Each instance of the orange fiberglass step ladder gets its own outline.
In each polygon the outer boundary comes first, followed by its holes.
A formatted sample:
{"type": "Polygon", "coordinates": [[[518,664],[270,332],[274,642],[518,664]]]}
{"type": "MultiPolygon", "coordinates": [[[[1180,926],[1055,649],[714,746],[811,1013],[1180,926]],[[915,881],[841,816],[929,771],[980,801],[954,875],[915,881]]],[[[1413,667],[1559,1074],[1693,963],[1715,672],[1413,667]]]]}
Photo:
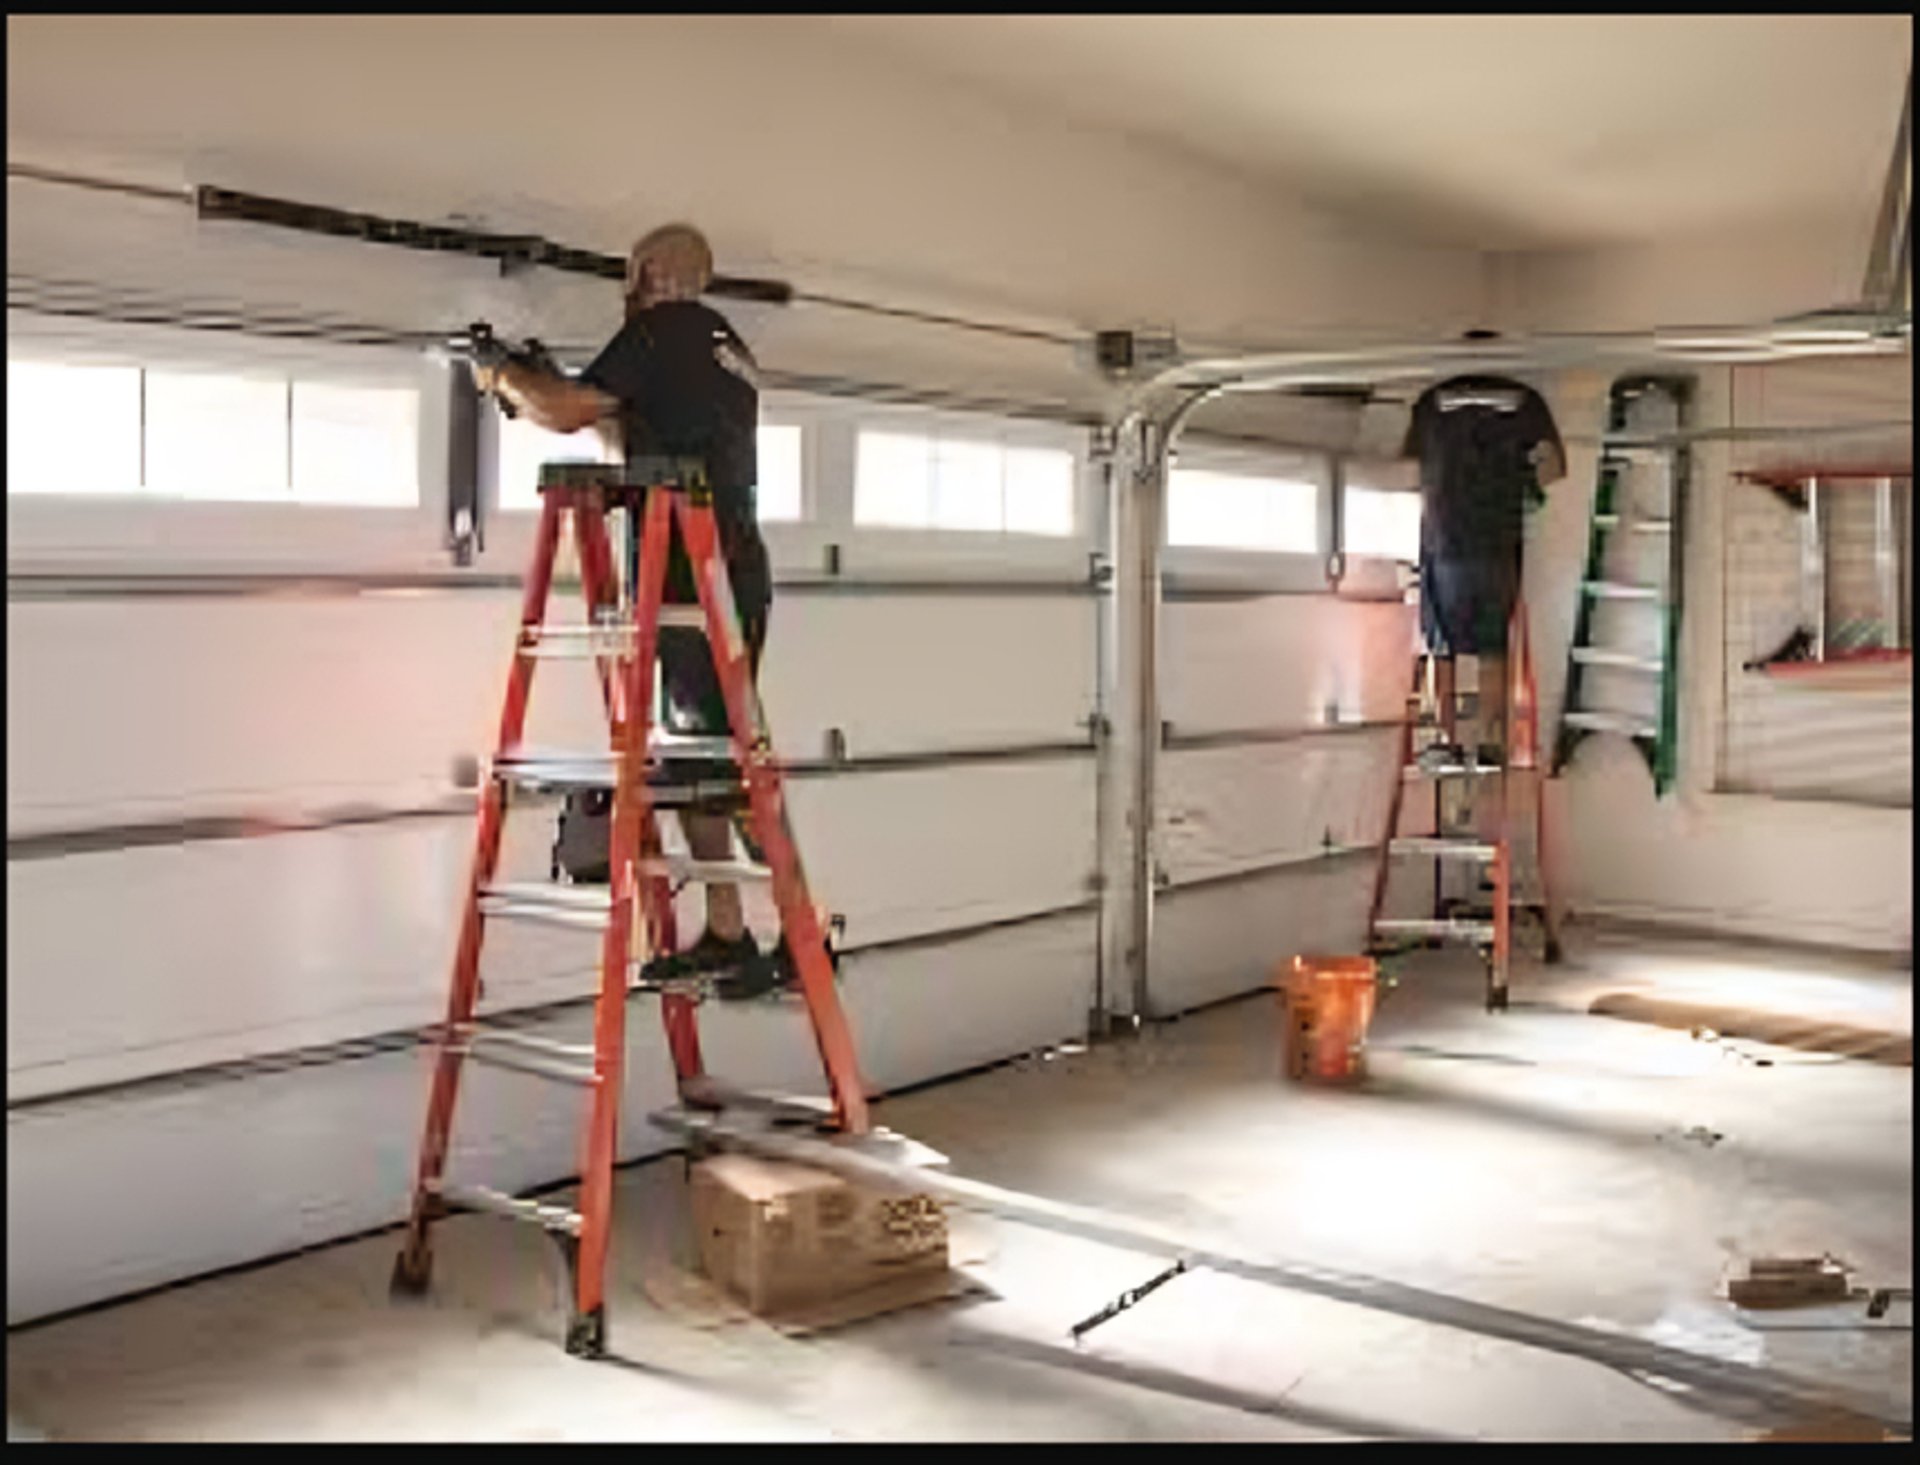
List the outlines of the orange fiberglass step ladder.
{"type": "MultiPolygon", "coordinates": [[[[1544,929],[1546,961],[1561,959],[1558,924],[1546,873],[1546,818],[1539,741],[1538,697],[1531,660],[1525,602],[1517,599],[1508,634],[1505,738],[1497,760],[1482,761],[1478,737],[1464,741],[1458,736],[1461,695],[1455,691],[1454,658],[1417,653],[1369,912],[1369,948],[1377,955],[1403,950],[1410,944],[1465,943],[1479,951],[1487,964],[1487,1005],[1490,1011],[1507,1008],[1514,913],[1521,910],[1538,917],[1544,929]],[[1392,862],[1412,857],[1435,860],[1434,909],[1429,917],[1390,919],[1382,916],[1392,862]],[[1540,898],[1529,903],[1515,900],[1513,778],[1518,774],[1530,788],[1534,822],[1534,863],[1540,898]],[[1485,777],[1496,779],[1494,833],[1488,838],[1449,819],[1445,788],[1464,783],[1470,794],[1485,777]],[[1442,865],[1454,861],[1487,867],[1490,909],[1465,908],[1444,898],[1442,865]],[[1433,783],[1433,835],[1402,836],[1400,828],[1406,785],[1420,780],[1433,783]],[[1416,732],[1438,735],[1424,748],[1415,747],[1416,732]]],[[[1485,711],[1483,689],[1476,693],[1476,722],[1485,711]]]]}
{"type": "Polygon", "coordinates": [[[487,1211],[541,1226],[559,1242],[570,1273],[568,1352],[597,1357],[605,1348],[605,1282],[629,994],[657,992],[683,1104],[770,1103],[706,1078],[695,1013],[714,976],[649,983],[641,977],[651,959],[676,951],[672,880],[769,880],[831,1095],[831,1125],[847,1135],[869,1132],[868,1105],[823,923],[808,894],[722,556],[705,471],[696,460],[662,459],[620,468],[570,462],[541,469],[541,508],[495,756],[480,799],[475,852],[431,1090],[407,1236],[392,1278],[396,1294],[420,1294],[431,1277],[430,1224],[455,1208],[487,1211]],[[465,1059],[584,1088],[588,1104],[577,1211],[448,1180],[445,1172],[459,1080],[465,1059]],[[537,920],[603,931],[592,1046],[560,1043],[478,1020],[482,932],[494,918],[537,920]],[[612,789],[608,889],[496,882],[508,786],[541,790],[612,789]],[[536,754],[521,747],[535,660],[544,655],[595,659],[611,736],[608,752],[536,754]],[[725,739],[665,741],[655,732],[654,693],[658,631],[663,624],[694,626],[706,634],[723,691],[731,734],[725,739]],[[663,807],[742,808],[765,865],[669,857],[657,821],[663,807]],[[545,621],[562,527],[570,513],[588,617],[582,625],[545,621]],[[676,524],[695,574],[699,606],[662,606],[670,537],[676,524]],[[622,599],[607,524],[616,507],[639,532],[637,570],[622,599]],[[731,757],[735,778],[689,782],[669,760],[675,754],[731,757]]]}

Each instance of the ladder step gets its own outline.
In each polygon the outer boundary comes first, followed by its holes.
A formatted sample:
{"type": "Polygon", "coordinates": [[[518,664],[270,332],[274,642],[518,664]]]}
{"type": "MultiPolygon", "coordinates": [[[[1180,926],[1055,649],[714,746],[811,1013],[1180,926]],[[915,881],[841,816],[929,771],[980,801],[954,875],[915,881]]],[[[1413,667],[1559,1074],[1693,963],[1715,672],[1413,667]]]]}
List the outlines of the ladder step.
{"type": "Polygon", "coordinates": [[[1491,861],[1498,852],[1495,844],[1469,839],[1455,839],[1432,837],[1403,837],[1394,839],[1389,844],[1390,853],[1397,856],[1426,856],[1435,858],[1485,862],[1491,861]]]}
{"type": "MultiPolygon", "coordinates": [[[[596,623],[547,623],[523,629],[520,648],[522,654],[582,657],[625,654],[635,635],[635,628],[631,621],[610,620],[596,623]]],[[[667,605],[660,608],[658,626],[706,631],[705,612],[698,606],[667,605]]]]}
{"type": "Polygon", "coordinates": [[[486,1187],[458,1185],[440,1181],[432,1187],[444,1201],[451,1205],[493,1213],[510,1219],[536,1224],[545,1229],[579,1237],[584,1227],[581,1214],[560,1207],[517,1198],[486,1187]]]}
{"type": "MultiPolygon", "coordinates": [[[[501,755],[498,764],[519,768],[537,767],[543,770],[589,773],[612,780],[615,764],[613,751],[555,751],[520,749],[501,755]]],[[[648,750],[657,759],[683,758],[716,761],[732,761],[734,751],[731,736],[691,736],[655,731],[648,750]]]]}
{"type": "MultiPolygon", "coordinates": [[[[503,755],[494,761],[491,772],[498,780],[532,790],[611,790],[616,785],[614,759],[610,753],[541,753],[524,751],[503,755]]],[[[744,796],[744,786],[738,778],[688,780],[658,768],[650,769],[647,782],[654,804],[672,808],[688,804],[736,802],[744,796]]],[[[677,753],[690,739],[667,745],[677,753]]]]}
{"type": "Polygon", "coordinates": [[[1494,937],[1494,926],[1492,922],[1429,919],[1383,919],[1375,922],[1374,929],[1379,934],[1434,937],[1445,940],[1479,943],[1490,942],[1494,937]]]}
{"type": "Polygon", "coordinates": [[[1601,711],[1576,709],[1565,712],[1563,719],[1568,725],[1588,731],[1618,733],[1637,738],[1657,738],[1658,726],[1621,714],[1601,711]]]}
{"type": "Polygon", "coordinates": [[[480,1045],[495,1045],[561,1060],[592,1062],[596,1050],[589,1044],[571,1043],[506,1028],[489,1027],[479,1024],[466,1024],[460,1030],[462,1039],[470,1051],[480,1045]]]}
{"type": "Polygon", "coordinates": [[[651,750],[662,758],[677,758],[733,761],[735,756],[731,736],[699,736],[679,735],[661,732],[652,741],[651,750]]]}
{"type": "Polygon", "coordinates": [[[1484,777],[1497,775],[1503,771],[1501,765],[1482,763],[1421,764],[1417,762],[1409,762],[1403,770],[1403,778],[1412,781],[1431,779],[1484,777]]]}
{"type": "Polygon", "coordinates": [[[611,910],[611,892],[604,887],[562,885],[549,882],[500,882],[485,887],[481,892],[483,897],[516,904],[546,904],[557,908],[604,914],[611,910]]]}
{"type": "Polygon", "coordinates": [[[516,749],[499,754],[493,761],[491,773],[500,780],[528,788],[571,788],[582,787],[613,788],[615,781],[614,759],[610,753],[538,751],[529,749],[516,749]]]}
{"type": "Polygon", "coordinates": [[[1657,676],[1664,672],[1664,665],[1661,661],[1603,648],[1584,646],[1575,646],[1571,653],[1575,661],[1585,664],[1635,671],[1657,676]]]}
{"type": "Polygon", "coordinates": [[[499,1050],[488,1045],[476,1046],[469,1044],[465,1049],[467,1059],[472,1062],[554,1081],[588,1087],[599,1084],[599,1076],[592,1066],[583,1067],[576,1063],[562,1063],[509,1049],[499,1050]]]}
{"type": "MultiPolygon", "coordinates": [[[[478,904],[483,915],[604,933],[610,921],[611,904],[599,909],[541,899],[512,898],[483,891],[478,904]]],[[[536,887],[543,891],[561,887],[536,887]]]]}
{"type": "Polygon", "coordinates": [[[730,884],[745,880],[750,881],[772,880],[772,870],[767,866],[744,860],[702,860],[676,855],[643,858],[640,864],[642,873],[698,882],[730,884]]]}
{"type": "Polygon", "coordinates": [[[1659,587],[1621,582],[1590,580],[1583,582],[1584,593],[1596,598],[1645,601],[1659,601],[1663,593],[1659,587]]]}

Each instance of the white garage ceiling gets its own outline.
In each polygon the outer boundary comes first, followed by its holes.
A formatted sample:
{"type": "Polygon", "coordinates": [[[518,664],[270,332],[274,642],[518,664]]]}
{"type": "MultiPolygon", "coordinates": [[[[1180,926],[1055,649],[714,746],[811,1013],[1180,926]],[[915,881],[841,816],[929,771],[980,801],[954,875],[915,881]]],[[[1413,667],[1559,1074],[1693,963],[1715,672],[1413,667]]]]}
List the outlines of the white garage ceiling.
{"type": "Polygon", "coordinates": [[[1875,207],[1895,131],[1911,49],[1910,16],[1204,16],[822,16],[819,24],[976,83],[1048,102],[1088,123],[1126,128],[1287,185],[1303,195],[1436,240],[1498,249],[1635,241],[1875,207]]]}

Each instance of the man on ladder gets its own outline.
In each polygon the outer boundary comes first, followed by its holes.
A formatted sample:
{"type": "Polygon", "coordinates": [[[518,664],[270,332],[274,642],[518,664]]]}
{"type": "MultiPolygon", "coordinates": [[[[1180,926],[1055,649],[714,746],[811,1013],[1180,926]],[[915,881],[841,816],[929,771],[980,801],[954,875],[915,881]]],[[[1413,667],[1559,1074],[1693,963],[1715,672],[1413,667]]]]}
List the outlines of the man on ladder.
{"type": "MultiPolygon", "coordinates": [[[[480,390],[499,396],[542,428],[564,434],[595,425],[616,431],[628,464],[647,456],[702,458],[707,464],[722,551],[755,674],[767,631],[772,589],[769,561],[756,514],[758,396],[751,353],[725,319],[699,300],[713,276],[712,252],[705,238],[691,226],[677,223],[652,231],[633,247],[626,272],[626,323],[576,380],[515,362],[475,371],[480,390]]],[[[705,930],[690,949],[656,958],[641,975],[656,982],[716,974],[715,995],[734,1000],[761,996],[791,982],[794,974],[784,939],[772,954],[762,952],[747,927],[738,886],[708,884],[705,930]]],[[[707,641],[697,630],[666,625],[658,633],[669,728],[677,735],[723,740],[729,732],[726,710],[707,641]]],[[[555,862],[577,883],[604,883],[609,813],[607,796],[575,793],[562,812],[555,862]]],[[[726,860],[732,853],[732,822],[726,815],[689,809],[679,816],[692,856],[701,860],[726,860]]],[[[685,548],[676,532],[666,574],[668,603],[698,604],[685,548]]],[[[676,760],[688,777],[726,776],[731,767],[676,760]]]]}
{"type": "Polygon", "coordinates": [[[1517,772],[1533,785],[1538,870],[1549,961],[1558,959],[1557,930],[1543,864],[1536,700],[1521,591],[1523,515],[1543,483],[1565,476],[1564,451],[1550,414],[1539,395],[1519,382],[1491,376],[1462,376],[1432,386],[1415,405],[1404,452],[1421,464],[1422,502],[1420,594],[1425,650],[1416,671],[1431,672],[1432,722],[1419,716],[1423,675],[1415,675],[1368,914],[1371,947],[1385,952],[1395,936],[1472,942],[1487,959],[1489,1008],[1506,1006],[1514,894],[1509,777],[1517,772]],[[1390,863],[1404,857],[1434,859],[1434,917],[1383,919],[1390,863]],[[1486,866],[1493,903],[1489,918],[1452,919],[1441,897],[1444,861],[1486,866]],[[1433,835],[1401,837],[1400,814],[1407,779],[1431,780],[1434,786],[1433,835]],[[1467,835],[1447,813],[1446,787],[1458,780],[1474,789],[1488,775],[1496,782],[1493,810],[1469,796],[1480,833],[1467,835]],[[1459,735],[1456,665],[1462,654],[1477,659],[1476,733],[1470,748],[1459,735]],[[1417,750],[1416,729],[1437,726],[1441,742],[1417,750]]]}
{"type": "Polygon", "coordinates": [[[1478,659],[1483,760],[1497,761],[1506,730],[1506,641],[1521,582],[1524,511],[1540,500],[1542,487],[1565,476],[1565,452],[1550,412],[1538,393],[1518,382],[1492,376],[1463,376],[1442,382],[1423,394],[1413,409],[1404,454],[1421,462],[1422,510],[1419,574],[1423,631],[1430,656],[1436,657],[1436,692],[1450,735],[1454,710],[1455,658],[1468,654],[1478,659]]]}

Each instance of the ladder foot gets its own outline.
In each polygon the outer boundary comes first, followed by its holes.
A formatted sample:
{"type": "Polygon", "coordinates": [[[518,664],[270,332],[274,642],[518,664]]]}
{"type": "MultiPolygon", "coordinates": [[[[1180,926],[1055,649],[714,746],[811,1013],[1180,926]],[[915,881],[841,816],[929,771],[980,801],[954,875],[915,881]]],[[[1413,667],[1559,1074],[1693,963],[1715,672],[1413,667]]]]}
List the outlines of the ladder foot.
{"type": "Polygon", "coordinates": [[[423,1247],[417,1250],[410,1246],[400,1251],[390,1278],[389,1297],[396,1300],[415,1299],[423,1296],[428,1292],[431,1276],[431,1254],[423,1247]]]}
{"type": "Polygon", "coordinates": [[[1561,944],[1557,938],[1549,937],[1545,943],[1544,954],[1544,960],[1550,964],[1559,964],[1563,959],[1564,953],[1561,944]]]}
{"type": "Polygon", "coordinates": [[[1506,1011],[1509,1007],[1509,996],[1506,988],[1490,988],[1487,993],[1486,1004],[1486,1010],[1490,1012],[1506,1011]]]}
{"type": "Polygon", "coordinates": [[[585,1358],[599,1358],[605,1355],[605,1313],[603,1306],[583,1315],[577,1314],[569,1318],[564,1349],[569,1355],[585,1358]]]}

